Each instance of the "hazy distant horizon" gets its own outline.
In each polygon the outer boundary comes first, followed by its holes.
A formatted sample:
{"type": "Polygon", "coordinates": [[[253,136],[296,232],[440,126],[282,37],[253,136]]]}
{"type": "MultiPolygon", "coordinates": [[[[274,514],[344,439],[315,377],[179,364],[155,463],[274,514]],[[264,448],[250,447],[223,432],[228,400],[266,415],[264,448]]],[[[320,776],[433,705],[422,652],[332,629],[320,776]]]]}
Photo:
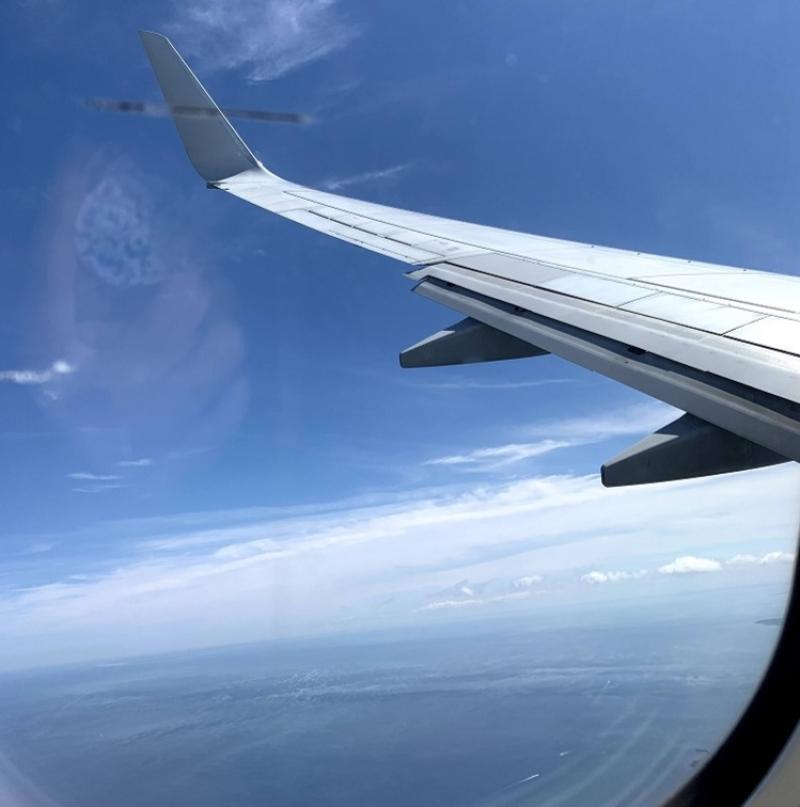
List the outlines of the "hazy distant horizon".
{"type": "MultiPolygon", "coordinates": [[[[711,753],[755,689],[778,629],[756,622],[781,602],[774,589],[745,592],[744,601],[728,604],[722,592],[706,592],[683,613],[635,611],[606,624],[573,613],[563,624],[530,626],[521,619],[441,626],[415,636],[407,630],[375,636],[298,639],[0,675],[0,748],[8,749],[19,781],[34,781],[39,792],[56,796],[59,807],[103,807],[111,798],[121,807],[178,797],[194,805],[279,803],[337,805],[365,802],[392,805],[417,804],[509,805],[527,803],[581,805],[591,791],[596,803],[628,790],[631,805],[661,799],[711,753]]],[[[20,807],[50,803],[27,800],[20,807]]]]}

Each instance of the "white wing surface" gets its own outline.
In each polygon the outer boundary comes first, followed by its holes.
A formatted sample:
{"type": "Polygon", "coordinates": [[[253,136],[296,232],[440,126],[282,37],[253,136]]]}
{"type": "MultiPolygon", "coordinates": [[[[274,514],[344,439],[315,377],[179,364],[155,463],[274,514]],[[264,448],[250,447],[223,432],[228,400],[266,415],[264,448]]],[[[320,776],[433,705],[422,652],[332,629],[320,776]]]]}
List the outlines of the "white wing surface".
{"type": "Polygon", "coordinates": [[[800,458],[800,278],[554,239],[416,213],[316,190],[284,180],[267,170],[249,150],[167,38],[151,32],[141,37],[170,109],[191,106],[210,110],[209,116],[174,118],[190,160],[207,184],[302,225],[410,265],[409,277],[418,282],[414,290],[465,315],[467,319],[401,353],[401,364],[411,366],[497,360],[552,353],[627,384],[688,412],[602,467],[606,485],[632,484],[727,472],[800,458]]]}

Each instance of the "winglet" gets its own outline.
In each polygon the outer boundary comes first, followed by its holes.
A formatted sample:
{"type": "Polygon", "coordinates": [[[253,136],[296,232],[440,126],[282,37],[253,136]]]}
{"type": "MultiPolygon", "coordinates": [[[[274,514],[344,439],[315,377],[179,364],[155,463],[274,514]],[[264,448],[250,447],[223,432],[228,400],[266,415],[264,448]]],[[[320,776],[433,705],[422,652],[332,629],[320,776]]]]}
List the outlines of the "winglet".
{"type": "Polygon", "coordinates": [[[207,182],[212,183],[249,170],[265,170],[231,125],[167,37],[157,33],[141,31],[140,36],[166,102],[171,110],[175,124],[189,158],[197,171],[207,182]],[[208,115],[196,116],[180,115],[180,109],[188,107],[208,110],[208,115]]]}

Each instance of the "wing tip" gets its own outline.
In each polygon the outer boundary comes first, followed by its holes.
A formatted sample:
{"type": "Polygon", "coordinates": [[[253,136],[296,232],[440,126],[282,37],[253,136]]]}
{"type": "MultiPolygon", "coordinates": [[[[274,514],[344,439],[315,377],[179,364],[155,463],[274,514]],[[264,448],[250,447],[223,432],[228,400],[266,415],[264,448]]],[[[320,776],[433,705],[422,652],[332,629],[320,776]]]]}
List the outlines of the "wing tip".
{"type": "Polygon", "coordinates": [[[142,41],[146,41],[152,39],[157,39],[165,41],[172,44],[168,37],[158,32],[146,29],[142,29],[137,32],[139,36],[142,41]]]}
{"type": "Polygon", "coordinates": [[[201,177],[208,182],[213,182],[255,169],[264,170],[257,159],[240,137],[169,39],[158,32],[141,30],[139,36],[165,100],[172,114],[177,129],[190,160],[201,177]],[[205,109],[210,113],[206,118],[190,118],[177,114],[182,107],[205,109]]]}

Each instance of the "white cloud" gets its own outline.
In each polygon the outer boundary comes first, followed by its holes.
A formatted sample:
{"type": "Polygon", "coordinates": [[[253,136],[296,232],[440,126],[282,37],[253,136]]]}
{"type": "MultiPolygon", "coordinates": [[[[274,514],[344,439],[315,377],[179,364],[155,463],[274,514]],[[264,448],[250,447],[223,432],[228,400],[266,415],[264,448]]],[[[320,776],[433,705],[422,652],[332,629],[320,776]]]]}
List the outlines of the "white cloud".
{"type": "Polygon", "coordinates": [[[121,478],[117,475],[103,475],[86,472],[74,472],[68,474],[68,478],[79,481],[113,481],[121,478]]]}
{"type": "Polygon", "coordinates": [[[644,577],[648,574],[646,570],[639,570],[631,571],[604,571],[594,570],[581,576],[581,581],[594,585],[600,585],[608,583],[616,583],[633,580],[637,580],[644,577]]]}
{"type": "Polygon", "coordinates": [[[153,460],[149,458],[139,458],[141,459],[129,460],[123,460],[118,462],[118,466],[124,468],[148,467],[153,465],[153,460]]]}
{"type": "Polygon", "coordinates": [[[726,561],[726,565],[737,566],[760,565],[770,565],[777,564],[794,563],[796,556],[792,553],[781,551],[772,551],[760,556],[748,553],[742,554],[737,554],[726,561]]]}
{"type": "Polygon", "coordinates": [[[477,449],[466,454],[452,455],[445,456],[426,461],[425,465],[479,465],[483,469],[500,467],[536,457],[572,445],[568,442],[547,439],[532,443],[516,443],[493,447],[477,449]]]}
{"type": "MultiPolygon", "coordinates": [[[[466,613],[479,606],[500,608],[536,597],[574,601],[584,597],[578,569],[619,569],[633,557],[645,569],[650,552],[654,568],[665,551],[677,558],[674,568],[697,567],[690,550],[702,539],[705,553],[732,545],[751,546],[758,557],[792,545],[796,528],[792,495],[799,477],[794,465],[784,465],[751,473],[615,491],[602,488],[596,476],[531,477],[467,488],[437,488],[374,498],[365,503],[342,503],[271,515],[263,510],[190,514],[165,521],[106,524],[100,531],[112,545],[125,547],[109,571],[50,565],[51,581],[27,590],[0,594],[0,619],[15,645],[15,664],[158,650],[340,630],[346,617],[349,630],[412,620],[422,605],[427,612],[466,613]],[[515,585],[523,568],[528,578],[543,577],[549,585],[515,585]]],[[[718,585],[735,584],[735,575],[719,575],[718,585]]],[[[60,543],[69,536],[51,536],[60,543]]]]}
{"type": "Polygon", "coordinates": [[[685,555],[677,558],[670,563],[659,567],[658,572],[667,575],[673,575],[716,572],[722,570],[722,564],[717,560],[689,555],[685,555]]]}
{"type": "Polygon", "coordinates": [[[333,178],[323,181],[322,184],[327,190],[334,191],[343,189],[351,186],[371,183],[395,178],[408,169],[409,163],[397,165],[382,169],[360,173],[353,175],[340,178],[333,178]]]}
{"type": "Polygon", "coordinates": [[[251,80],[260,81],[274,79],[311,62],[318,60],[344,48],[358,35],[360,29],[346,17],[338,0],[210,0],[196,0],[192,3],[174,2],[175,18],[167,27],[178,47],[199,62],[202,71],[244,68],[251,80]]]}
{"type": "Polygon", "coordinates": [[[44,370],[33,370],[29,369],[0,371],[0,382],[8,382],[21,385],[40,385],[48,383],[61,376],[65,376],[74,372],[76,368],[65,360],[57,360],[48,368],[44,370]]]}

